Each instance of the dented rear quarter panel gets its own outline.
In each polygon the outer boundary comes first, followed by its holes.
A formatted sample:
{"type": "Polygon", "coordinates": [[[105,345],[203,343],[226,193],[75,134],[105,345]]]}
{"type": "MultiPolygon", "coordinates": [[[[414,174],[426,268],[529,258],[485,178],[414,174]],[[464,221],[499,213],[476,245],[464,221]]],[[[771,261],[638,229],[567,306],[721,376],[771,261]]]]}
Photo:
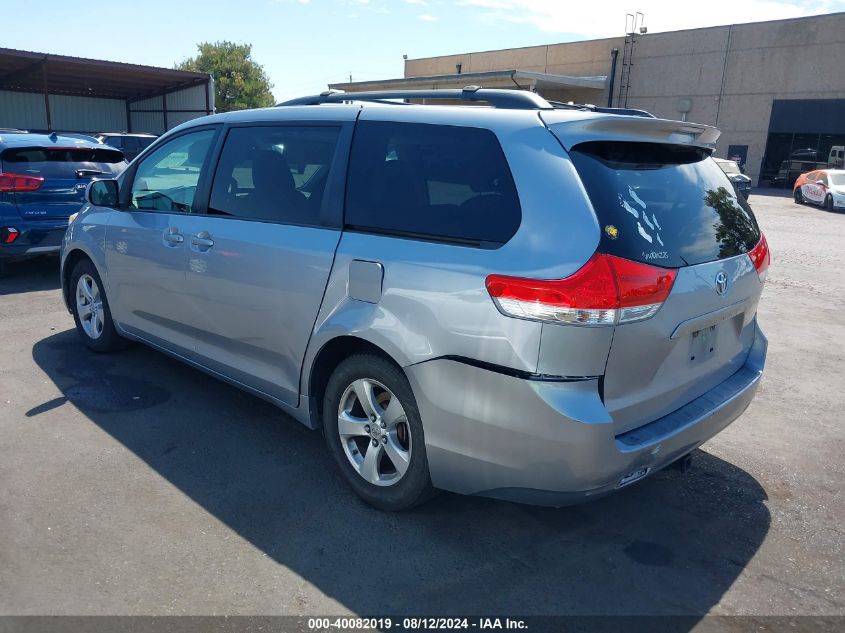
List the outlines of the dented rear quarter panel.
{"type": "Polygon", "coordinates": [[[305,395],[315,356],[335,336],[354,335],[378,346],[404,367],[446,356],[457,356],[531,373],[538,372],[542,323],[507,317],[498,312],[485,287],[486,276],[493,273],[540,278],[561,278],[576,272],[590,257],[599,243],[599,225],[567,153],[534,111],[504,113],[494,110],[445,106],[434,108],[370,108],[363,111],[360,119],[463,125],[491,129],[497,135],[512,172],[522,211],[522,223],[512,239],[499,248],[489,249],[358,232],[345,231],[341,237],[327,288],[305,359],[300,389],[305,395]],[[357,300],[348,293],[350,265],[356,260],[379,262],[383,267],[382,297],[376,302],[357,300]]]}

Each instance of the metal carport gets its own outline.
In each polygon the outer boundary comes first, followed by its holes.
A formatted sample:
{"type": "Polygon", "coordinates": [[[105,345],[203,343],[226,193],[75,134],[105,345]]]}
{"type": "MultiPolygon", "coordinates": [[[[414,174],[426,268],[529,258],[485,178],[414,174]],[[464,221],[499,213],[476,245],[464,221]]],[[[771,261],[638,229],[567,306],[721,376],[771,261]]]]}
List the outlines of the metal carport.
{"type": "Polygon", "coordinates": [[[86,132],[116,131],[161,133],[187,120],[212,113],[214,109],[213,79],[207,74],[155,67],[11,49],[0,48],[0,126],[36,130],[52,130],[86,132]]]}

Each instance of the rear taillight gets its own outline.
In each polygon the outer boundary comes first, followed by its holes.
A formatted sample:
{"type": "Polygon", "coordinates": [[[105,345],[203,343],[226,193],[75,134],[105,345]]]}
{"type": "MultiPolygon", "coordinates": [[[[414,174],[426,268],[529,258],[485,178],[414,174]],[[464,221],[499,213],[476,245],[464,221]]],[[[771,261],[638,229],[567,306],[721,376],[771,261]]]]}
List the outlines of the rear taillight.
{"type": "Polygon", "coordinates": [[[40,177],[26,175],[22,175],[10,173],[0,173],[0,192],[29,192],[38,190],[44,182],[44,178],[40,177]]]}
{"type": "Polygon", "coordinates": [[[17,228],[11,227],[2,227],[0,230],[0,243],[7,244],[12,244],[18,237],[20,233],[17,228]]]}
{"type": "Polygon", "coordinates": [[[558,280],[537,280],[490,274],[486,280],[486,287],[495,304],[503,314],[514,317],[581,325],[610,325],[647,319],[655,314],[669,295],[677,272],[608,255],[597,253],[579,270],[567,278],[558,280]]]}
{"type": "Polygon", "coordinates": [[[747,253],[752,262],[757,270],[760,281],[764,282],[767,276],[767,272],[771,259],[770,251],[764,234],[761,231],[761,237],[757,244],[752,250],[747,253]]]}

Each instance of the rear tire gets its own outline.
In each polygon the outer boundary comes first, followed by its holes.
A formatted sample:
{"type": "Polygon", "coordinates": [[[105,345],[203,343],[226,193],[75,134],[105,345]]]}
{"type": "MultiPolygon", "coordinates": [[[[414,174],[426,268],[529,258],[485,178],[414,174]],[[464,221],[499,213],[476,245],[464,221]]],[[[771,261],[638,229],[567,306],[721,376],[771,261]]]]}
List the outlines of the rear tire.
{"type": "Polygon", "coordinates": [[[85,345],[93,351],[100,353],[114,352],[125,348],[128,342],[117,334],[114,325],[102,281],[93,263],[88,259],[82,259],[76,265],[71,273],[69,290],[71,307],[77,331],[85,345]]]}
{"type": "Polygon", "coordinates": [[[428,500],[435,492],[430,479],[421,419],[413,393],[403,371],[386,359],[375,354],[363,353],[351,356],[339,364],[328,381],[323,402],[323,429],[328,448],[347,483],[366,503],[380,510],[397,511],[408,509],[428,500]]]}
{"type": "Polygon", "coordinates": [[[796,188],[795,190],[794,188],[794,202],[797,204],[803,204],[804,200],[803,195],[800,188],[796,188]]]}

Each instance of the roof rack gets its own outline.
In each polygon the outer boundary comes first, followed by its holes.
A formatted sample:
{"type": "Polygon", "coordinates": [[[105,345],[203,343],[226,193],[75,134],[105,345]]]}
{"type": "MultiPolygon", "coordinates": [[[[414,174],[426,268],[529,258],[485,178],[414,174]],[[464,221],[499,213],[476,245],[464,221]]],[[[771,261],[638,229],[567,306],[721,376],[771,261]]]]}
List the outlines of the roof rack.
{"type": "Polygon", "coordinates": [[[483,89],[477,86],[468,86],[462,89],[411,90],[352,92],[327,91],[316,95],[297,98],[278,104],[278,106],[315,105],[330,103],[339,103],[351,101],[388,102],[398,99],[455,100],[488,103],[496,108],[511,109],[552,109],[552,105],[537,94],[529,91],[508,89],[483,89]]]}

